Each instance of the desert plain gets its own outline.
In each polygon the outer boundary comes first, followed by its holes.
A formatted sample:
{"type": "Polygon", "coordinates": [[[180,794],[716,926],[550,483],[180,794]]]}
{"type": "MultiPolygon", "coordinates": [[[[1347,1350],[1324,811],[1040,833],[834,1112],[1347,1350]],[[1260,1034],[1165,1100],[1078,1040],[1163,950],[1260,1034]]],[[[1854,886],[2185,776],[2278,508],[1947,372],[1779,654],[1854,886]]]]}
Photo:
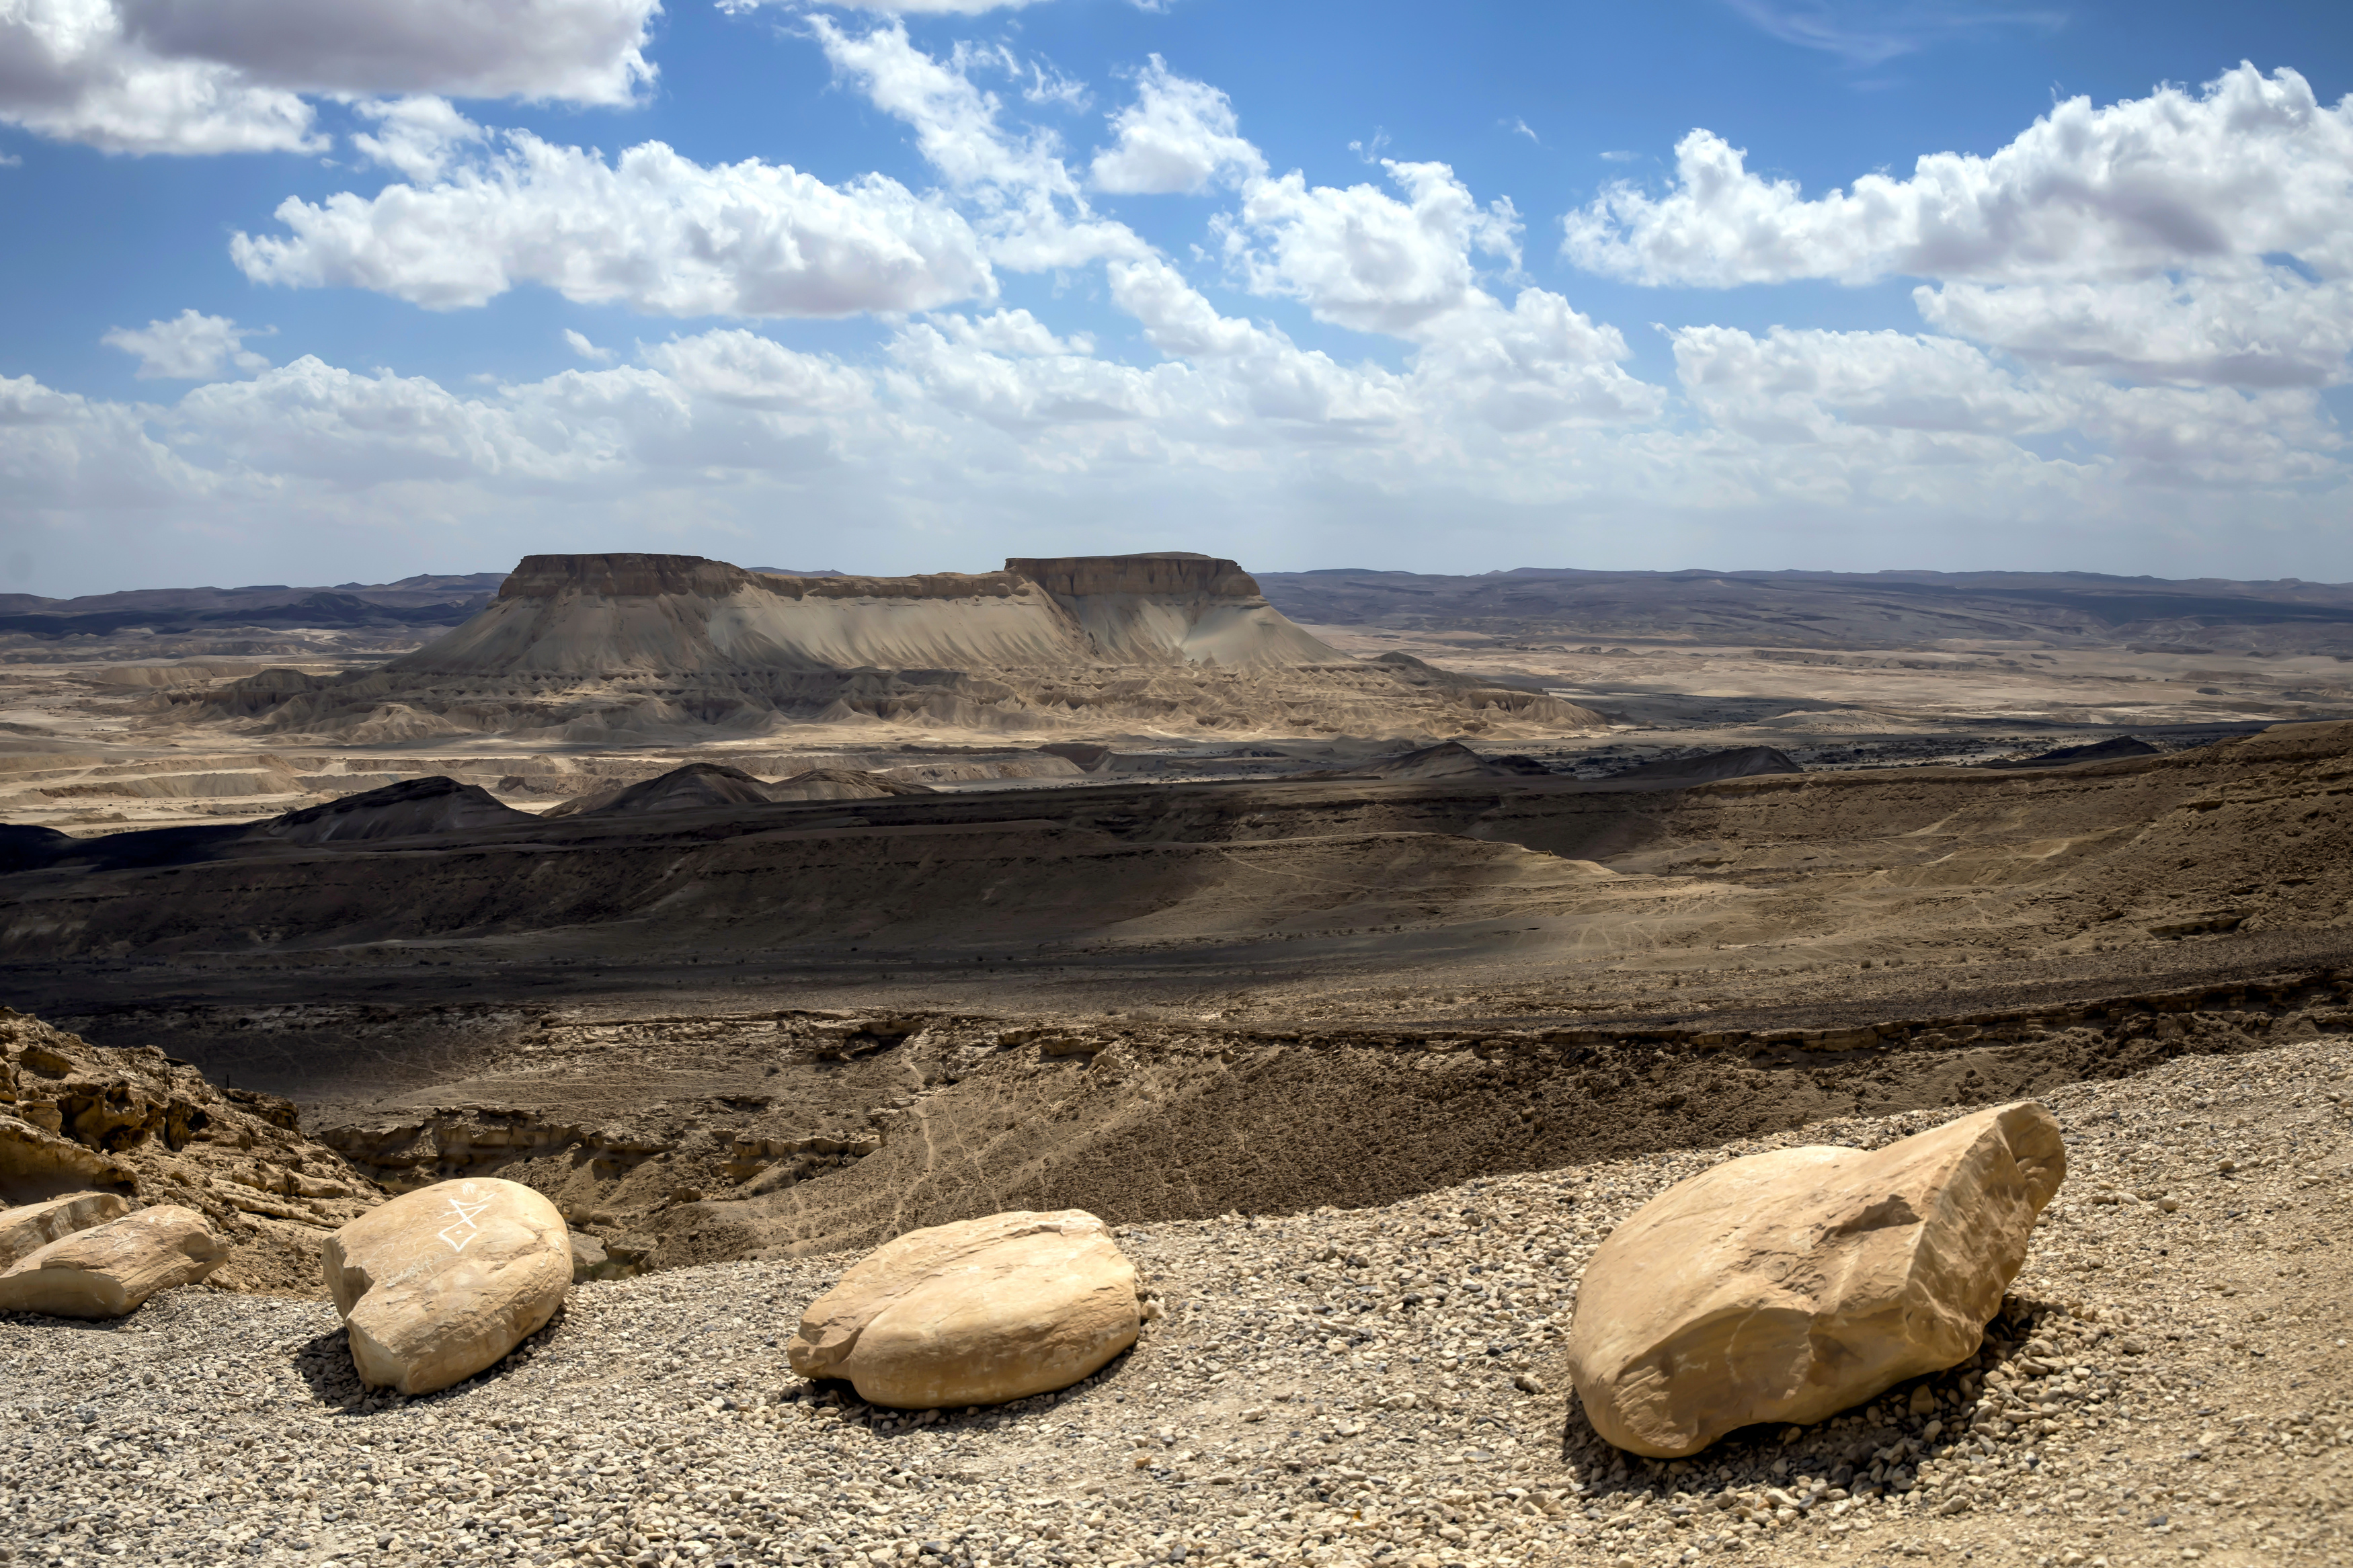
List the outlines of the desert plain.
{"type": "Polygon", "coordinates": [[[1,1540],[16,1561],[1044,1563],[2105,1563],[2341,1562],[2353,1383],[2343,1301],[2353,1031],[2353,595],[2324,585],[1921,574],[1267,574],[1174,552],[879,580],[658,556],[533,557],[506,575],[106,605],[9,605],[0,621],[0,971],[16,1050],[102,1079],[121,1051],[203,1081],[227,1138],[123,1173],[202,1200],[236,1245],[221,1274],[102,1325],[10,1314],[1,1540]],[[2071,1168],[1977,1354],[1815,1426],[1744,1429],[1692,1458],[1651,1462],[1601,1444],[1567,1389],[1564,1356],[1581,1268],[1616,1224],[1672,1183],[1743,1153],[1807,1143],[1873,1148],[1979,1108],[2030,1098],[2059,1117],[2071,1168]],[[1138,1265],[1150,1320],[1136,1347],[1072,1389],[1006,1406],[913,1417],[791,1375],[782,1352],[804,1308],[865,1250],[908,1230],[1017,1208],[1096,1213],[1138,1265]],[[601,1258],[525,1347],[473,1380],[414,1401],[359,1386],[317,1277],[324,1236],[383,1194],[484,1175],[536,1188],[601,1258]]]}

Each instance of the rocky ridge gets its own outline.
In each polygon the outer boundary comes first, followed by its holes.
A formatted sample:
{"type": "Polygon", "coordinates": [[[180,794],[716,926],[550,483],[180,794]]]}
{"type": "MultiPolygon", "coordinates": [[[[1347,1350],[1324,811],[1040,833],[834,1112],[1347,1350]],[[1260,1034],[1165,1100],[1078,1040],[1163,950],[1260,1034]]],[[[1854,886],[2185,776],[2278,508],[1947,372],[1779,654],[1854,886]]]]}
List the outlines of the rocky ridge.
{"type": "Polygon", "coordinates": [[[1132,1226],[1119,1240],[1142,1272],[1149,1326],[1136,1349],[1075,1389],[991,1411],[901,1415],[789,1376],[782,1347],[806,1305],[836,1281],[849,1256],[724,1264],[574,1289],[566,1310],[505,1364],[424,1400],[362,1393],[325,1305],[180,1290],[105,1330],[0,1319],[0,1354],[28,1372],[1,1397],[0,1533],[33,1563],[86,1559],[125,1546],[190,1563],[353,1558],[405,1563],[908,1564],[1039,1568],[1179,1562],[1455,1568],[1726,1560],[2063,1563],[2329,1562],[2345,1552],[2353,1373],[2341,1331],[2351,1048],[2307,1039],[2232,1059],[2183,1058],[2129,1079],[2053,1090],[2073,1171],[1979,1354],[1814,1427],[1746,1429],[1688,1461],[1646,1463],[1600,1445],[1560,1390],[1561,1342],[1584,1261],[1614,1225],[1668,1185],[1726,1158],[1803,1142],[1878,1146],[1941,1121],[1935,1113],[1832,1120],[1767,1138],[1471,1184],[1371,1209],[1132,1226]]]}
{"type": "MultiPolygon", "coordinates": [[[[1267,1029],[1127,1018],[1010,1019],[965,1014],[783,1010],[733,1016],[568,1016],[553,1009],[450,1014],[444,1083],[404,1106],[319,1116],[319,1137],[390,1191],[455,1177],[498,1174],[538,1187],[623,1263],[709,1263],[765,1253],[872,1246],[902,1230],[1012,1208],[1084,1207],[1119,1224],[1372,1205],[1464,1180],[1768,1134],[1804,1121],[2039,1097],[2071,1080],[2120,1077],[2184,1056],[2235,1057],[2291,1037],[2344,1038],[2353,1028],[2353,976],[2317,970],[1953,1015],[1931,1011],[1841,1028],[1738,1027],[1722,1019],[1674,1026],[1267,1029]]],[[[318,1018],[255,1016],[240,1037],[258,1047],[277,1032],[294,1056],[379,1028],[359,1009],[330,1009],[318,1018]]],[[[109,1030],[173,1040],[184,1024],[147,1014],[109,1021],[109,1030]]]]}

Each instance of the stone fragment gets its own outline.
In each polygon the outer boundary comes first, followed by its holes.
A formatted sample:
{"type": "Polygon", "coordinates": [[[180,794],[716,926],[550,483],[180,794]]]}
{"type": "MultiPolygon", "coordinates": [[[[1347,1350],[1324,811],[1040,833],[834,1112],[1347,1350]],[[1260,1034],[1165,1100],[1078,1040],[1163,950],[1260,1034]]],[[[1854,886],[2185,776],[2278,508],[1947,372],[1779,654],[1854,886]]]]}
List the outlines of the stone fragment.
{"type": "Polygon", "coordinates": [[[631,1277],[639,1272],[635,1260],[617,1256],[595,1236],[575,1230],[570,1236],[573,1283],[614,1280],[631,1277]]]}
{"type": "Polygon", "coordinates": [[[160,1290],[205,1279],[228,1255],[228,1244],[213,1233],[201,1213],[176,1205],[159,1205],[131,1213],[47,1243],[0,1273],[0,1310],[33,1311],[56,1316],[88,1319],[122,1317],[160,1290]]]}
{"type": "Polygon", "coordinates": [[[52,1241],[119,1217],[130,1212],[127,1200],[112,1193],[81,1192],[0,1212],[0,1269],[5,1269],[52,1241]]]}
{"type": "Polygon", "coordinates": [[[1691,1455],[1732,1429],[1757,1422],[1811,1423],[1873,1396],[1900,1381],[1948,1367],[1971,1355],[2025,1258],[2031,1229],[2064,1176],[2065,1153],[2051,1112],[2031,1100],[1988,1110],[1875,1151],[1807,1146],[1731,1161],[1670,1188],[1620,1226],[1590,1259],[1578,1289],[1568,1367],[1588,1419],[1610,1443],[1653,1458],[1691,1455]]]}
{"type": "Polygon", "coordinates": [[[574,1262],[565,1223],[548,1198],[515,1182],[486,1177],[435,1184],[398,1196],[341,1228],[326,1240],[323,1260],[326,1284],[346,1324],[353,1363],[364,1383],[416,1396],[449,1386],[495,1363],[553,1317],[573,1279],[574,1262]]]}
{"type": "Polygon", "coordinates": [[[845,1378],[871,1403],[905,1409],[1002,1403],[1068,1386],[1101,1368],[1136,1340],[1141,1326],[1134,1270],[1099,1218],[1082,1210],[1048,1213],[1014,1212],[910,1232],[870,1253],[807,1310],[786,1352],[792,1369],[807,1378],[845,1378]]]}

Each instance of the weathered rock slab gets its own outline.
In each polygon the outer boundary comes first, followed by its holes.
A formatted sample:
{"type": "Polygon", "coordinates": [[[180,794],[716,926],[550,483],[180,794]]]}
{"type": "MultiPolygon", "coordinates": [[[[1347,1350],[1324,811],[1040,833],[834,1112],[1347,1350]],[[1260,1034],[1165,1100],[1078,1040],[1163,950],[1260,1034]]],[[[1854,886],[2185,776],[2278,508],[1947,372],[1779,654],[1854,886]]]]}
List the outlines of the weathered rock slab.
{"type": "Polygon", "coordinates": [[[806,1377],[848,1379],[864,1399],[882,1405],[916,1409],[997,1404],[1068,1386],[1095,1372],[1136,1341],[1141,1322],[1134,1268],[1099,1218],[1082,1210],[1044,1213],[1014,1212],[910,1232],[872,1251],[808,1308],[786,1353],[793,1370],[806,1377]]]}
{"type": "Polygon", "coordinates": [[[364,1383],[416,1395],[448,1387],[493,1364],[553,1318],[574,1278],[574,1257],[563,1215],[545,1196],[515,1182],[486,1177],[436,1184],[398,1196],[340,1228],[325,1243],[324,1268],[327,1287],[345,1321],[353,1363],[364,1383]]]}
{"type": "Polygon", "coordinates": [[[131,1211],[130,1201],[117,1192],[70,1192],[65,1196],[0,1212],[0,1269],[5,1269],[64,1237],[124,1216],[131,1211]]]}
{"type": "Polygon", "coordinates": [[[115,1193],[81,1192],[0,1212],[0,1269],[5,1269],[51,1242],[120,1217],[130,1212],[128,1201],[115,1193]]]}
{"type": "Polygon", "coordinates": [[[2055,1119],[2031,1100],[1984,1110],[1875,1151],[1806,1146],[1732,1161],[1671,1188],[1621,1224],[1590,1259],[1580,1285],[1572,1330],[1569,1370],[1594,1428],[1613,1445],[1656,1458],[1687,1455],[1752,1422],[1810,1424],[1873,1396],[1899,1381],[1947,1368],[1972,1355],[2025,1258],[2031,1228],[2064,1176],[2065,1154],[2055,1119]]]}
{"type": "Polygon", "coordinates": [[[214,1233],[202,1214],[179,1205],[159,1205],[133,1212],[47,1243],[0,1274],[0,1310],[29,1311],[70,1318],[95,1319],[124,1316],[162,1289],[201,1281],[228,1257],[228,1243],[214,1233]]]}

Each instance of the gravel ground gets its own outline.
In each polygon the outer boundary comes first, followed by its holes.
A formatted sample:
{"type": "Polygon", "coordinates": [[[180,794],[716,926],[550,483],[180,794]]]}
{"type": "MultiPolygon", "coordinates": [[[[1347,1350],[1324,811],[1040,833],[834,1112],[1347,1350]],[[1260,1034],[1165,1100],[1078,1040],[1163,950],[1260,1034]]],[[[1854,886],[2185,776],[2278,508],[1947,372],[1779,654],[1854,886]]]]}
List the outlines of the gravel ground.
{"type": "Polygon", "coordinates": [[[1823,1122],[1772,1140],[1471,1184],[1377,1209],[1149,1226],[1122,1234],[1154,1294],[1140,1347],[1073,1390],[998,1409],[904,1418],[790,1375],[781,1349],[801,1310],[851,1258],[722,1264],[576,1288],[556,1321],[491,1373],[423,1400],[362,1394],[326,1304],[186,1289],[111,1325],[0,1316],[0,1561],[21,1563],[281,1562],[881,1564],[989,1568],[1263,1561],[1462,1568],[1536,1563],[1661,1564],[1746,1555],[1775,1563],[2342,1563],[2353,1422],[2345,1246],[2353,1042],[2315,1037],[2247,1057],[2181,1058],[2144,1077],[2050,1095],[2068,1136],[2072,1172],[1979,1357],[1811,1429],[1749,1428],[1687,1463],[1631,1460],[1599,1444],[1561,1389],[1561,1353],[1581,1264],[1614,1224],[1662,1187],[1725,1158],[1796,1142],[1879,1145],[1946,1119],[1942,1112],[1823,1122]]]}

